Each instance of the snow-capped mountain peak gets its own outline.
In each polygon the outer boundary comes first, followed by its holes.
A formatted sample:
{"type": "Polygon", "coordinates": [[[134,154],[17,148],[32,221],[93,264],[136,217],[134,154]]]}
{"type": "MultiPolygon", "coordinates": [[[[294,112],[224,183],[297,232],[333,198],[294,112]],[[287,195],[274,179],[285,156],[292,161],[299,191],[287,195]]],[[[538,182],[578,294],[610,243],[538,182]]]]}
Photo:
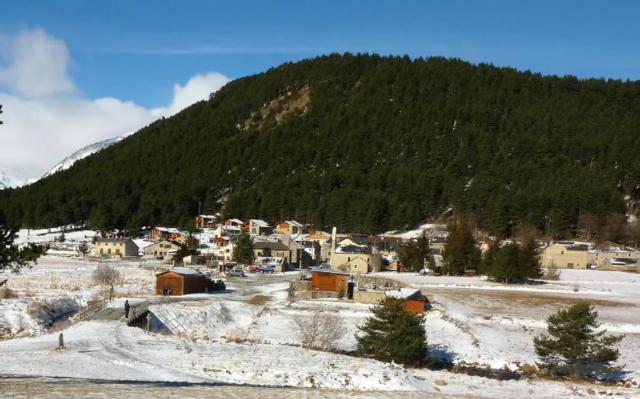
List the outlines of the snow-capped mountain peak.
{"type": "Polygon", "coordinates": [[[86,146],[75,152],[57,164],[41,177],[45,178],[60,171],[68,169],[76,162],[108,147],[120,141],[130,134],[125,134],[125,135],[118,137],[105,140],[86,146]]]}

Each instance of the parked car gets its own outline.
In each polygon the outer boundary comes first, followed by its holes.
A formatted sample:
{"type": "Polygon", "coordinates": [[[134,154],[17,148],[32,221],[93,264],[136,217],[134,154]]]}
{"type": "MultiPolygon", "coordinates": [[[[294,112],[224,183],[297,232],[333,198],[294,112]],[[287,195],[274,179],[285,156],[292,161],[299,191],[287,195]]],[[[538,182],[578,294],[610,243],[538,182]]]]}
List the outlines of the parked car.
{"type": "Polygon", "coordinates": [[[243,277],[245,276],[244,270],[235,268],[228,272],[227,273],[228,276],[243,277]]]}
{"type": "Polygon", "coordinates": [[[263,273],[275,273],[275,269],[271,266],[266,266],[262,268],[259,270],[263,273]]]}

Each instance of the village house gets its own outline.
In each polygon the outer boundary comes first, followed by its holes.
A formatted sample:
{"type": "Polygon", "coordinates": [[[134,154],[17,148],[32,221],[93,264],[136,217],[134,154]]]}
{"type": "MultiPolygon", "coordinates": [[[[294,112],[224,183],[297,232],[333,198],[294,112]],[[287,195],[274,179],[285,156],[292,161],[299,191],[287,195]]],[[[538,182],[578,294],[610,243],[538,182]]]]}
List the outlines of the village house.
{"type": "Polygon", "coordinates": [[[95,250],[96,256],[103,257],[129,257],[138,256],[138,247],[131,239],[127,238],[122,239],[118,238],[101,238],[96,240],[96,248],[95,250]]]}
{"type": "Polygon", "coordinates": [[[378,254],[373,252],[372,249],[366,246],[354,245],[340,245],[333,253],[330,260],[331,270],[344,271],[356,274],[360,273],[379,272],[382,266],[382,257],[378,254]]]}
{"type": "Polygon", "coordinates": [[[233,250],[234,246],[233,241],[227,238],[222,237],[215,240],[213,247],[210,248],[209,253],[212,253],[217,261],[221,261],[224,263],[228,263],[233,261],[233,250]]]}
{"type": "Polygon", "coordinates": [[[292,220],[287,220],[277,225],[275,231],[280,234],[287,235],[303,234],[304,226],[300,223],[296,221],[292,220]]]}
{"type": "Polygon", "coordinates": [[[318,241],[313,240],[309,240],[309,235],[303,234],[296,237],[293,241],[296,245],[300,247],[305,252],[301,252],[300,260],[303,261],[303,266],[313,265],[317,265],[322,261],[321,254],[321,246],[318,241]],[[309,259],[309,264],[305,263],[305,259],[309,259]]]}
{"type": "Polygon", "coordinates": [[[234,218],[231,218],[224,221],[224,223],[225,226],[234,226],[240,228],[242,228],[245,224],[242,220],[234,218]]]}
{"type": "Polygon", "coordinates": [[[214,239],[219,238],[223,238],[234,239],[240,235],[241,231],[241,227],[234,225],[219,225],[209,231],[208,234],[214,239]]]}
{"type": "Polygon", "coordinates": [[[283,258],[288,264],[291,263],[296,264],[298,260],[297,251],[292,250],[289,246],[281,242],[275,241],[254,241],[253,245],[255,257],[270,257],[283,258]]]}
{"type": "Polygon", "coordinates": [[[590,245],[586,243],[579,243],[566,241],[564,242],[557,242],[544,249],[541,263],[542,267],[549,268],[554,268],[585,269],[590,267],[593,263],[593,262],[590,252],[590,245]]]}
{"type": "Polygon", "coordinates": [[[211,291],[212,287],[212,281],[200,271],[188,268],[180,267],[176,267],[171,270],[162,272],[156,275],[156,295],[183,295],[197,293],[205,293],[211,291]]]}
{"type": "Polygon", "coordinates": [[[148,238],[152,241],[168,240],[171,241],[178,241],[182,242],[186,240],[182,232],[175,228],[171,227],[165,227],[157,226],[159,227],[154,227],[151,231],[148,238]]]}
{"type": "Polygon", "coordinates": [[[249,224],[249,233],[256,236],[263,235],[267,235],[272,232],[272,228],[268,223],[263,220],[259,219],[250,219],[249,224]]]}
{"type": "Polygon", "coordinates": [[[216,216],[212,215],[198,215],[200,216],[196,216],[195,222],[196,228],[200,229],[211,228],[215,228],[217,223],[216,222],[216,216]]]}
{"type": "Polygon", "coordinates": [[[598,244],[595,249],[591,251],[592,262],[600,269],[624,271],[640,271],[640,251],[634,248],[626,247],[622,245],[610,242],[598,244]]]}
{"type": "Polygon", "coordinates": [[[144,250],[144,256],[163,260],[170,260],[180,247],[174,242],[167,240],[163,240],[147,246],[144,250]]]}

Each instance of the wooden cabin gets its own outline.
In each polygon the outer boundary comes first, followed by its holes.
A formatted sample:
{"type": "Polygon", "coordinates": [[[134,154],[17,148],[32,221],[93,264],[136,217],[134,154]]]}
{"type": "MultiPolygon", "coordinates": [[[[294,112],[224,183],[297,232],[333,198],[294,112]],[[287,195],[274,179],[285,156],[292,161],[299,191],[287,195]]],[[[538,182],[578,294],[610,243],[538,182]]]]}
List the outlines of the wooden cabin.
{"type": "Polygon", "coordinates": [[[422,314],[425,310],[425,306],[429,300],[425,297],[420,290],[411,288],[402,288],[395,290],[389,290],[385,291],[385,296],[399,299],[403,299],[404,303],[403,307],[405,311],[417,314],[422,314]]]}
{"type": "Polygon", "coordinates": [[[156,295],[183,295],[197,293],[205,293],[210,291],[212,287],[211,280],[199,271],[182,267],[177,267],[160,273],[156,275],[156,295]]]}
{"type": "Polygon", "coordinates": [[[331,271],[324,271],[314,270],[311,277],[310,290],[317,291],[347,292],[348,287],[348,281],[349,275],[348,273],[331,271]]]}

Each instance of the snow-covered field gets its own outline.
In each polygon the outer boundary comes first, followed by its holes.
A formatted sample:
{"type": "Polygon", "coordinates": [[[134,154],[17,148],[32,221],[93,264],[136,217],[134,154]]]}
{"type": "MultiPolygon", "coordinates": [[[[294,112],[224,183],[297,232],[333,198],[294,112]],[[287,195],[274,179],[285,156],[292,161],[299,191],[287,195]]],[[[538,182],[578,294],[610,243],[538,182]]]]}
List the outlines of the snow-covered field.
{"type": "MultiPolygon", "coordinates": [[[[174,334],[152,333],[114,321],[84,321],[64,330],[66,351],[56,352],[58,333],[46,334],[46,322],[32,318],[34,325],[23,325],[23,334],[33,336],[0,341],[0,376],[29,377],[60,377],[78,379],[149,382],[213,383],[332,389],[357,392],[368,391],[373,398],[383,391],[432,396],[554,398],[617,395],[621,397],[640,397],[638,388],[606,387],[539,380],[502,381],[447,372],[409,369],[368,359],[301,348],[302,337],[294,321],[295,317],[310,317],[318,310],[329,312],[341,320],[345,333],[336,345],[339,349],[354,350],[356,329],[369,315],[370,306],[337,299],[289,301],[287,297],[288,281],[296,278],[296,272],[284,275],[251,275],[245,278],[228,278],[226,293],[185,296],[180,302],[156,303],[150,308],[160,322],[168,318],[179,321],[174,334]]],[[[550,312],[579,300],[591,299],[601,314],[605,327],[613,332],[627,334],[621,346],[622,362],[637,380],[640,367],[640,323],[637,308],[640,303],[640,279],[634,274],[592,271],[568,271],[557,281],[535,286],[503,286],[478,278],[423,277],[410,274],[383,274],[422,287],[434,300],[434,309],[426,315],[427,341],[432,351],[458,362],[485,364],[495,368],[514,367],[520,362],[534,363],[532,337],[544,329],[544,319],[550,312]]],[[[35,302],[70,301],[78,306],[101,290],[91,282],[91,272],[99,263],[80,259],[46,256],[32,269],[10,277],[9,286],[19,297],[0,301],[0,323],[15,330],[17,315],[29,316],[26,307],[35,302]]],[[[119,297],[153,296],[154,271],[130,261],[112,262],[121,271],[123,281],[116,291],[119,297]]]]}
{"type": "Polygon", "coordinates": [[[483,277],[420,276],[410,273],[381,273],[381,275],[419,287],[434,300],[434,310],[428,313],[426,320],[429,342],[458,362],[462,361],[489,365],[494,368],[515,368],[520,363],[535,364],[536,358],[532,343],[533,337],[546,330],[545,318],[559,309],[581,301],[591,302],[599,313],[602,327],[615,334],[624,334],[625,338],[619,345],[621,356],[619,361],[630,373],[630,377],[640,381],[640,274],[589,270],[562,270],[559,280],[539,285],[505,285],[488,281],[483,277]]]}
{"type": "MultiPolygon", "coordinates": [[[[53,256],[48,255],[41,258],[36,265],[18,274],[0,273],[0,279],[9,279],[5,287],[9,289],[14,297],[0,300],[0,334],[6,337],[15,335],[24,336],[39,334],[45,332],[49,324],[58,317],[66,313],[76,310],[103,292],[104,288],[92,282],[92,272],[102,263],[94,260],[53,256]]],[[[115,289],[115,296],[133,296],[148,295],[154,291],[154,271],[138,267],[138,263],[133,261],[107,262],[117,266],[122,279],[115,289]]]]}

